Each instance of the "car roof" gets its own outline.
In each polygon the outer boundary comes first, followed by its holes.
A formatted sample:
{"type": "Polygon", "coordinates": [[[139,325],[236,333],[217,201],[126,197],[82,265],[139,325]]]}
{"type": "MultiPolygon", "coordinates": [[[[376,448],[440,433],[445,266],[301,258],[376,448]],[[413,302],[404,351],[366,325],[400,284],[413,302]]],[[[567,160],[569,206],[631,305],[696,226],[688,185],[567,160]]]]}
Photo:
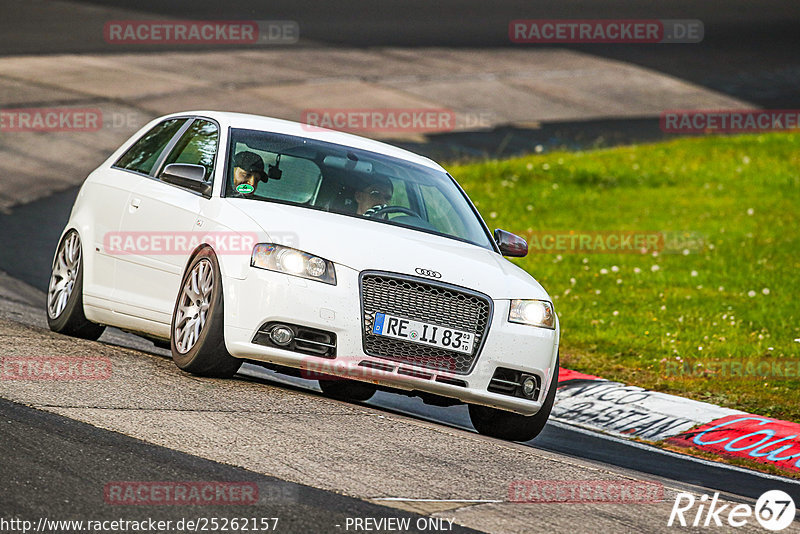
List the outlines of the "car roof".
{"type": "Polygon", "coordinates": [[[274,133],[297,136],[346,146],[373,152],[405,160],[445,172],[441,166],[428,158],[379,141],[347,133],[286,120],[257,115],[240,113],[204,110],[195,110],[170,114],[159,118],[159,120],[175,116],[199,116],[211,118],[219,122],[221,126],[266,131],[274,133]]]}

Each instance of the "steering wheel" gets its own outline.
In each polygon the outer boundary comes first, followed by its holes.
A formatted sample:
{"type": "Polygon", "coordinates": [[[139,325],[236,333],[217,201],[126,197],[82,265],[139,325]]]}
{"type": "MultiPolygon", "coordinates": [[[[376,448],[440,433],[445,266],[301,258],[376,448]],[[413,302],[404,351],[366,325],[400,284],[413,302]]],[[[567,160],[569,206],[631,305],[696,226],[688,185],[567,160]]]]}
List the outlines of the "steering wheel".
{"type": "Polygon", "coordinates": [[[389,214],[390,213],[402,213],[413,217],[420,218],[419,214],[410,209],[400,206],[395,205],[393,206],[387,206],[381,209],[375,211],[372,215],[374,217],[381,217],[389,214]]]}

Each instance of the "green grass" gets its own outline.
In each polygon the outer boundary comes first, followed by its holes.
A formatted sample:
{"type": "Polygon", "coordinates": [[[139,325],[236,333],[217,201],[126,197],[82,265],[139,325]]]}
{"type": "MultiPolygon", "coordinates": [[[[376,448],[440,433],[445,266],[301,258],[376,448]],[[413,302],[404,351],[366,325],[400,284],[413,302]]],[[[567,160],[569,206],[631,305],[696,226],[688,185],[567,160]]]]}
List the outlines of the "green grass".
{"type": "Polygon", "coordinates": [[[701,245],[654,254],[563,252],[559,254],[533,253],[515,262],[531,274],[551,293],[561,324],[561,365],[620,381],[777,418],[800,421],[800,341],[800,286],[800,133],[775,134],[681,139],[664,143],[573,153],[550,153],[514,159],[450,166],[450,170],[475,202],[489,225],[522,234],[533,231],[604,231],[679,232],[703,236],[701,245]],[[774,362],[782,372],[793,365],[795,377],[777,376],[771,366],[766,376],[737,377],[721,367],[735,361],[763,375],[774,362]],[[696,371],[691,374],[666,373],[686,364],[696,371]]]}

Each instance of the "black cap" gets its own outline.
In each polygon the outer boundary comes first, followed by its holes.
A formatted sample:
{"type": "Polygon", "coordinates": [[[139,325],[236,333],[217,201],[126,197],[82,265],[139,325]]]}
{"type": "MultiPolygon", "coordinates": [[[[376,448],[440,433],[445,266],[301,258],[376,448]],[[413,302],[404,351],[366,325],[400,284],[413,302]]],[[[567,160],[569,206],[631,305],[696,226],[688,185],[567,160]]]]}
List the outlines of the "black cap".
{"type": "Polygon", "coordinates": [[[249,151],[243,151],[236,154],[233,159],[234,166],[242,169],[248,172],[253,172],[255,171],[264,173],[264,163],[262,158],[256,153],[249,151]]]}

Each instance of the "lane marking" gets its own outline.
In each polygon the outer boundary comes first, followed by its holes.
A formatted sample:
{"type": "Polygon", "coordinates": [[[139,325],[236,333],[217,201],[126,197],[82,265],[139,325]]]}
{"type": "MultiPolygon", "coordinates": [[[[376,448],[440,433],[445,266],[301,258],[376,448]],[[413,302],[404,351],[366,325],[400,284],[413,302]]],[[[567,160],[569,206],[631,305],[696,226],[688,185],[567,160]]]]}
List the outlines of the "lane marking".
{"type": "Polygon", "coordinates": [[[414,498],[392,497],[387,497],[383,498],[374,498],[371,500],[382,501],[418,502],[445,503],[502,503],[508,501],[489,499],[436,499],[414,498]]]}

